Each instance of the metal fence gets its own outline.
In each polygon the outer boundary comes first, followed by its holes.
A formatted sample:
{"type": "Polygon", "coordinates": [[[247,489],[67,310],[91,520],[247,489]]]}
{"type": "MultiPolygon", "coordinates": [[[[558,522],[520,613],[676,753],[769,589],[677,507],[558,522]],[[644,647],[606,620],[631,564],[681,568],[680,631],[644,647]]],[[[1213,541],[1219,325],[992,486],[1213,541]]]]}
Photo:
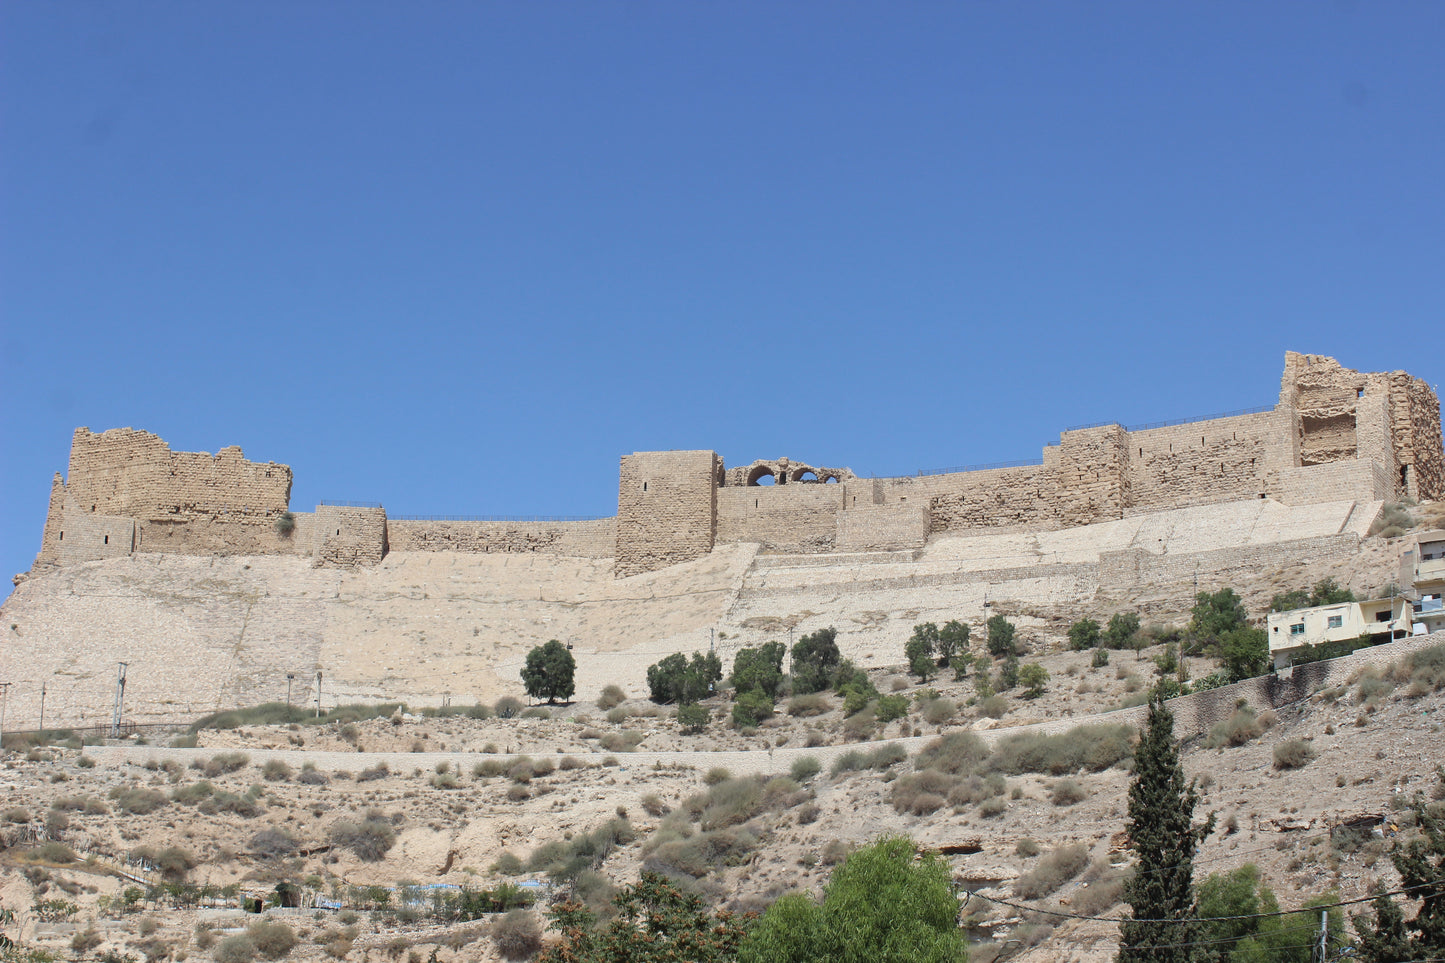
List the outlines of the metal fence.
{"type": "Polygon", "coordinates": [[[606,515],[563,515],[557,516],[535,515],[388,515],[390,521],[450,521],[473,522],[577,522],[603,520],[615,517],[606,515]]]}
{"type": "Polygon", "coordinates": [[[916,472],[919,477],[1007,468],[1039,466],[1043,464],[1042,455],[1036,458],[1012,461],[978,464],[944,468],[920,469],[916,472]]]}
{"type": "Polygon", "coordinates": [[[338,507],[359,508],[378,509],[383,507],[381,502],[345,500],[338,500],[322,499],[319,504],[324,507],[338,507]]]}
{"type": "Polygon", "coordinates": [[[1117,421],[1105,421],[1068,426],[1063,431],[1068,432],[1084,430],[1112,425],[1119,425],[1126,431],[1139,431],[1221,419],[1232,417],[1269,412],[1275,410],[1275,404],[1255,407],[1148,423],[1124,425],[1117,421]]]}

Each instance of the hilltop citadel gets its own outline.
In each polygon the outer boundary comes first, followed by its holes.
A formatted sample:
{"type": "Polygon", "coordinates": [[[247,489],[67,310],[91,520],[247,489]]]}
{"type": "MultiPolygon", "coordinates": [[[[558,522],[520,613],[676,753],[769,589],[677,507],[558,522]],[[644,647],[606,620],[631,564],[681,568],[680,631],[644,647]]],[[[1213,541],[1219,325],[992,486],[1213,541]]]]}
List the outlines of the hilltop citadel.
{"type": "Polygon", "coordinates": [[[1337,565],[1347,579],[1359,561],[1361,540],[1385,502],[1441,498],[1444,488],[1439,399],[1427,384],[1403,372],[1363,374],[1324,356],[1289,353],[1274,408],[1162,426],[1093,425],[1067,430],[1035,463],[888,478],[780,459],[727,468],[715,451],[640,452],[621,458],[616,517],[557,521],[452,520],[390,517],[382,506],[328,505],[292,513],[290,467],[248,462],[237,447],[210,454],[174,451],[144,431],[76,429],[67,476],[55,475],[38,558],[5,606],[6,650],[32,674],[11,695],[22,714],[49,679],[52,719],[75,722],[105,707],[117,659],[137,665],[130,708],[157,717],[273,698],[289,673],[307,685],[323,668],[335,699],[385,697],[427,702],[484,696],[513,683],[520,651],[550,636],[577,643],[581,693],[615,679],[635,681],[658,653],[696,648],[718,629],[735,646],[782,632],[838,623],[846,650],[864,664],[889,662],[912,621],[933,617],[980,619],[990,598],[1049,632],[1051,622],[1126,595],[1163,616],[1186,609],[1195,589],[1304,565],[1337,565]]]}

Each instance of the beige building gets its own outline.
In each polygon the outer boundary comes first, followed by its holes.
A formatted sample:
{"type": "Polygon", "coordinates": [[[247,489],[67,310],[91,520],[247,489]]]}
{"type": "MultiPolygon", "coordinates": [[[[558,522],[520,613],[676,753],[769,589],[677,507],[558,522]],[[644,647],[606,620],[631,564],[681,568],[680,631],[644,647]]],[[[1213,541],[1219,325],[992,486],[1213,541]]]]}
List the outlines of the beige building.
{"type": "Polygon", "coordinates": [[[1422,634],[1445,630],[1445,573],[1445,531],[1435,530],[1418,533],[1414,546],[1402,555],[1400,581],[1413,605],[1415,619],[1414,634],[1422,634]]]}

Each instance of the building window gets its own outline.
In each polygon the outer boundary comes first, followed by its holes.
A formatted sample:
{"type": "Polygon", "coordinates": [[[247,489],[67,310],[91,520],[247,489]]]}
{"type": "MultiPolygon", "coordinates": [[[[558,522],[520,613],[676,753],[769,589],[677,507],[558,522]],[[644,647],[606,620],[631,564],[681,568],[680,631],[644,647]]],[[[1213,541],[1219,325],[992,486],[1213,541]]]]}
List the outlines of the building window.
{"type": "Polygon", "coordinates": [[[1331,629],[1342,628],[1343,617],[1339,615],[1327,617],[1327,628],[1331,629]]]}
{"type": "Polygon", "coordinates": [[[645,493],[648,489],[648,482],[644,481],[642,488],[642,489],[645,493]]]}
{"type": "Polygon", "coordinates": [[[1290,627],[1290,636],[1303,635],[1305,631],[1305,625],[1304,622],[1293,624],[1290,627]]]}
{"type": "Polygon", "coordinates": [[[109,538],[108,534],[103,537],[103,543],[108,545],[109,539],[109,538]]]}

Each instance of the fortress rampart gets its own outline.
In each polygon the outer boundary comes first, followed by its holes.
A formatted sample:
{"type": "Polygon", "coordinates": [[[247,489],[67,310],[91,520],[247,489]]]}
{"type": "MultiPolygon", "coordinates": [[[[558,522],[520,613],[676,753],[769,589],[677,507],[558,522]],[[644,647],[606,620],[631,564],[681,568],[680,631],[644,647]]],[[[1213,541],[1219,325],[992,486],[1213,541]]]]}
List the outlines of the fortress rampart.
{"type": "Polygon", "coordinates": [[[932,537],[973,532],[1047,531],[1171,509],[1266,498],[1287,504],[1445,498],[1439,398],[1426,383],[1403,372],[1365,373],[1343,368],[1332,357],[1287,353],[1276,407],[1195,422],[1134,428],[1109,423],[1066,430],[1035,464],[865,480],[849,470],[778,459],[728,469],[714,451],[638,452],[621,458],[617,516],[603,519],[536,521],[390,518],[381,506],[322,505],[309,513],[289,511],[292,470],[283,464],[247,462],[239,448],[222,448],[217,454],[174,452],[155,434],[129,429],[75,431],[67,478],[55,477],[35,571],[93,560],[149,553],[208,555],[299,555],[321,566],[375,565],[390,552],[515,553],[614,560],[614,575],[624,578],[705,557],[721,544],[758,544],[764,552],[813,553],[905,550],[921,547],[932,537]]]}

